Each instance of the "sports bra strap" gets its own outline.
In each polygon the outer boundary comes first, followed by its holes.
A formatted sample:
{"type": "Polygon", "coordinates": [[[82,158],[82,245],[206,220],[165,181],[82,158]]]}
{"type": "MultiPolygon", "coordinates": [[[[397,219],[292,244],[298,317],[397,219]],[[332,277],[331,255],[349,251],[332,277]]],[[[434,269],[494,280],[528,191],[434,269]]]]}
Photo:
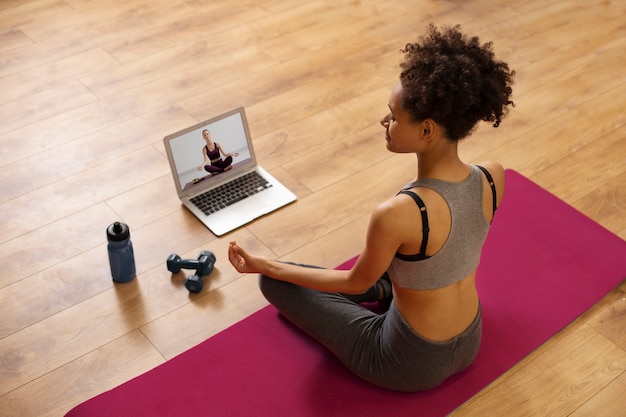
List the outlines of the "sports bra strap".
{"type": "Polygon", "coordinates": [[[426,249],[428,241],[429,226],[428,222],[428,218],[427,214],[426,207],[422,199],[415,193],[411,191],[407,190],[402,190],[397,194],[405,194],[411,196],[418,206],[420,210],[422,221],[422,241],[419,254],[420,255],[425,258],[426,256],[426,249]]]}
{"type": "Polygon", "coordinates": [[[493,214],[495,215],[497,208],[496,190],[494,181],[491,175],[488,171],[488,170],[483,167],[479,165],[476,165],[485,175],[488,181],[492,191],[493,205],[493,214]]]}

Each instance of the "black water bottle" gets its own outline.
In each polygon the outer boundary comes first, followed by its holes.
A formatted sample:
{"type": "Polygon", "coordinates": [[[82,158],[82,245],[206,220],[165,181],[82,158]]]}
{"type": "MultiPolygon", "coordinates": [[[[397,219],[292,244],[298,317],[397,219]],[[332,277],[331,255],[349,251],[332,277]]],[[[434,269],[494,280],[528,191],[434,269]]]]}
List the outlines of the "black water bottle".
{"type": "Polygon", "coordinates": [[[121,283],[125,283],[133,280],[136,275],[136,271],[134,258],[134,254],[128,226],[125,223],[115,222],[107,227],[108,250],[109,262],[113,281],[121,283]]]}

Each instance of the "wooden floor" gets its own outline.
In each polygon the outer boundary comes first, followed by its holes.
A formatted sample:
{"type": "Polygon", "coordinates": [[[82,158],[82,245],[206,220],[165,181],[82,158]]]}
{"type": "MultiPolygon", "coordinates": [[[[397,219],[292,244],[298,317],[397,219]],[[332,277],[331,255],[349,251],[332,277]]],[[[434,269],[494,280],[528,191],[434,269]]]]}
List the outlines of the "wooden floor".
{"type": "MultiPolygon", "coordinates": [[[[332,267],[360,252],[370,210],[415,176],[414,157],[385,153],[383,130],[377,122],[386,112],[388,96],[398,77],[399,49],[422,32],[428,23],[459,24],[485,41],[493,40],[496,54],[518,72],[514,94],[517,106],[497,130],[485,124],[460,148],[467,163],[495,159],[535,181],[621,237],[626,239],[626,25],[626,1],[537,0],[391,1],[282,0],[3,0],[0,4],[0,250],[3,267],[0,276],[0,416],[61,416],[75,405],[151,369],[266,305],[253,278],[236,274],[226,261],[226,246],[231,239],[269,256],[332,267]],[[161,140],[167,134],[239,105],[245,105],[260,162],[297,194],[299,202],[218,239],[178,204],[161,140]],[[130,284],[113,286],[108,268],[105,227],[118,218],[130,224],[139,277],[130,284]],[[194,259],[201,249],[212,250],[219,260],[202,293],[191,297],[183,286],[184,274],[171,278],[164,261],[172,251],[194,259]]],[[[626,283],[455,412],[457,416],[507,415],[614,416],[626,414],[626,283]]]]}

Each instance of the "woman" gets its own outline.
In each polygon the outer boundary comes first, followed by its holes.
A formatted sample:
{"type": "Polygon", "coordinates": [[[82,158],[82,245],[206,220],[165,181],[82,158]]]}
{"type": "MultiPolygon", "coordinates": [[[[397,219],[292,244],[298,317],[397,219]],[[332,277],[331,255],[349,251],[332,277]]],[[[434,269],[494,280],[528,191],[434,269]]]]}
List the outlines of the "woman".
{"type": "Polygon", "coordinates": [[[212,142],[211,134],[209,130],[206,129],[201,132],[206,144],[202,149],[203,161],[202,165],[197,168],[199,172],[204,168],[209,174],[217,174],[228,170],[232,168],[233,158],[239,155],[238,153],[226,153],[217,142],[212,142]],[[220,156],[224,155],[224,159],[220,156]]]}
{"type": "Polygon", "coordinates": [[[250,254],[232,241],[229,249],[229,260],[240,273],[260,273],[260,286],[264,295],[286,317],[328,347],[354,374],[373,384],[397,391],[417,391],[429,389],[469,366],[477,355],[481,334],[481,312],[475,277],[481,250],[491,221],[504,192],[504,170],[497,162],[484,162],[481,167],[468,165],[459,158],[457,147],[459,141],[469,135],[481,119],[497,127],[509,108],[513,74],[506,63],[495,60],[490,44],[481,45],[475,37],[469,38],[461,33],[459,26],[439,29],[432,25],[418,43],[407,44],[399,82],[392,91],[388,105],[390,110],[381,120],[388,150],[395,153],[414,153],[417,157],[417,177],[394,197],[378,206],[371,217],[364,249],[353,268],[347,271],[317,269],[282,263],[250,254]],[[390,307],[382,314],[375,314],[357,303],[375,300],[385,300],[390,307]]]}

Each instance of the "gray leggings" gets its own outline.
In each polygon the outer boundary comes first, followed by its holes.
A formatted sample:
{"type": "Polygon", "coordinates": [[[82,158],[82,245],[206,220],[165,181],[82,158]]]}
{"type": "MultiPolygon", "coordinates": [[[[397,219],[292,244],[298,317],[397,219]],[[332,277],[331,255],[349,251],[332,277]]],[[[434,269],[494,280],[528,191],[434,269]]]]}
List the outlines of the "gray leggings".
{"type": "Polygon", "coordinates": [[[375,385],[392,390],[410,392],[426,390],[439,384],[451,375],[461,371],[470,365],[478,352],[482,327],[480,308],[472,324],[460,335],[448,341],[442,342],[430,341],[418,335],[408,324],[398,311],[392,301],[389,310],[381,314],[377,314],[337,293],[320,292],[260,275],[259,281],[260,289],[269,302],[277,308],[281,314],[323,344],[351,371],[359,377],[375,385]]]}

